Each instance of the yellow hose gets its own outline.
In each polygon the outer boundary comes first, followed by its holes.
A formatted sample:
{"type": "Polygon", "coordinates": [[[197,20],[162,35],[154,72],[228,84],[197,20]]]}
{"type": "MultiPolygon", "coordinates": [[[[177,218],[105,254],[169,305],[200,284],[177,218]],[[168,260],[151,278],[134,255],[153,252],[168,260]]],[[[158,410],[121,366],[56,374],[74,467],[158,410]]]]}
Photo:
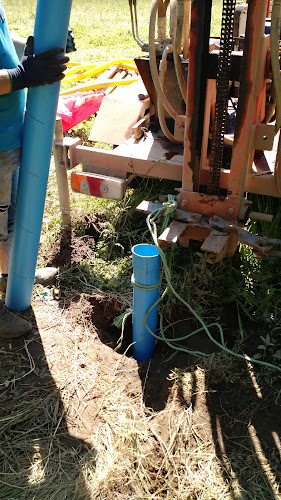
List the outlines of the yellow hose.
{"type": "Polygon", "coordinates": [[[94,61],[69,61],[65,64],[68,66],[74,67],[75,66],[90,65],[97,65],[106,62],[106,60],[102,59],[94,61]]]}
{"type": "Polygon", "coordinates": [[[126,80],[119,80],[107,79],[103,81],[95,81],[84,84],[78,85],[71,88],[60,93],[61,96],[69,95],[73,94],[77,92],[81,92],[85,91],[102,89],[105,88],[113,86],[114,87],[122,85],[127,85],[140,81],[141,79],[139,76],[138,78],[134,78],[126,80]]]}
{"type": "Polygon", "coordinates": [[[68,78],[70,76],[79,72],[83,72],[87,70],[91,69],[97,66],[99,63],[83,63],[76,65],[73,67],[69,69],[68,69],[64,72],[65,76],[65,78],[68,78]]]}
{"type": "Polygon", "coordinates": [[[113,65],[118,64],[119,67],[124,68],[135,71],[138,71],[136,66],[132,59],[114,59],[98,65],[93,66],[89,68],[90,65],[85,65],[84,69],[88,70],[83,72],[83,67],[81,66],[66,71],[64,81],[69,83],[96,76],[100,74],[113,65]],[[76,76],[71,77],[72,73],[76,73],[80,71],[76,76]]]}
{"type": "Polygon", "coordinates": [[[83,62],[69,61],[65,63],[67,66],[78,66],[84,64],[83,62]]]}
{"type": "Polygon", "coordinates": [[[177,113],[173,107],[168,100],[165,94],[161,85],[157,67],[155,47],[155,33],[156,21],[158,10],[158,0],[153,0],[151,6],[151,11],[149,27],[149,60],[151,73],[153,81],[157,94],[157,100],[160,99],[164,107],[169,114],[172,118],[176,119],[177,113]]]}

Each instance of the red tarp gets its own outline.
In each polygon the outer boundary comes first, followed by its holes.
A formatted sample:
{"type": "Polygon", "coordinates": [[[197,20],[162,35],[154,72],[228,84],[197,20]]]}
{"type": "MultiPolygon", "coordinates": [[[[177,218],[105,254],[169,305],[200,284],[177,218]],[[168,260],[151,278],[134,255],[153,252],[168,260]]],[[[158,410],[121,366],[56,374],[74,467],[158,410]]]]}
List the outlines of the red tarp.
{"type": "Polygon", "coordinates": [[[98,110],[101,104],[102,100],[104,96],[104,92],[100,91],[88,91],[84,92],[79,92],[70,95],[60,96],[58,104],[57,115],[61,117],[62,120],[63,132],[67,131],[84,120],[88,118],[98,110]]]}

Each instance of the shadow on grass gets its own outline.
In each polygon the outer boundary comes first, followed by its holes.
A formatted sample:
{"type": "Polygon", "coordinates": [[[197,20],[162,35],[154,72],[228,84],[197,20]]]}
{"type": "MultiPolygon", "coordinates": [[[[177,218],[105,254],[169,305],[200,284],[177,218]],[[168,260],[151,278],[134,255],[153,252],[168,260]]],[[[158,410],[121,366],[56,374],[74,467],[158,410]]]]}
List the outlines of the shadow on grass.
{"type": "Polygon", "coordinates": [[[65,410],[60,396],[60,392],[53,379],[47,363],[42,343],[33,312],[31,308],[24,315],[33,325],[33,331],[26,337],[7,341],[0,338],[1,381],[0,386],[0,432],[1,436],[0,455],[0,499],[49,499],[68,500],[72,498],[83,500],[89,500],[91,496],[84,479],[84,470],[87,463],[91,462],[93,468],[96,460],[96,451],[86,442],[71,435],[68,431],[65,418],[65,410]]]}
{"type": "Polygon", "coordinates": [[[228,371],[226,362],[221,358],[220,363],[209,371],[207,378],[208,391],[207,396],[207,405],[211,419],[213,440],[215,444],[217,456],[220,460],[224,476],[230,487],[231,497],[235,500],[241,499],[258,500],[273,500],[279,498],[278,488],[281,483],[280,457],[281,451],[281,425],[280,390],[278,394],[278,377],[277,372],[256,370],[256,367],[239,361],[231,362],[233,368],[228,371]],[[238,493],[238,487],[242,493],[238,493]]]}
{"type": "MultiPolygon", "coordinates": [[[[192,415],[192,425],[197,438],[186,435],[186,442],[190,453],[198,448],[198,438],[200,443],[211,442],[224,483],[228,489],[228,498],[235,500],[274,500],[279,498],[278,488],[281,483],[280,457],[281,453],[281,425],[280,390],[278,394],[278,373],[260,369],[215,350],[204,335],[198,335],[185,347],[195,349],[194,342],[197,342],[197,348],[209,352],[210,356],[203,364],[202,358],[189,355],[185,353],[171,351],[162,343],[158,344],[152,360],[138,364],[138,372],[142,385],[143,401],[147,409],[156,415],[169,410],[174,403],[192,415]]],[[[99,338],[109,346],[113,346],[114,338],[111,332],[107,330],[107,338],[99,338]]]]}
{"type": "Polygon", "coordinates": [[[216,456],[225,483],[228,487],[228,493],[233,500],[275,500],[280,497],[279,486],[281,482],[280,458],[281,452],[281,425],[280,390],[278,390],[278,375],[272,371],[266,371],[261,375],[262,371],[243,362],[220,353],[214,353],[205,364],[199,359],[179,352],[175,357],[170,350],[170,361],[167,352],[159,346],[151,362],[139,364],[139,373],[143,386],[143,396],[146,406],[157,412],[170,408],[172,393],[174,402],[192,414],[192,427],[197,435],[194,445],[192,436],[186,435],[189,453],[198,446],[198,438],[200,443],[208,442],[213,444],[216,456]]]}

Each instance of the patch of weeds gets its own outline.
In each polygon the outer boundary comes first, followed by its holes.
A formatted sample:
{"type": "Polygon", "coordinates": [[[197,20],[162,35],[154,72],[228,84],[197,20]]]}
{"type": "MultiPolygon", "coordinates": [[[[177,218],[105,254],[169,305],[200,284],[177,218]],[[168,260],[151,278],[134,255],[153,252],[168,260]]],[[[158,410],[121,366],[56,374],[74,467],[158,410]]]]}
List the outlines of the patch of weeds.
{"type": "Polygon", "coordinates": [[[206,372],[208,375],[208,382],[212,382],[212,384],[221,383],[229,383],[233,384],[239,382],[240,384],[244,382],[246,386],[248,382],[246,382],[247,378],[240,375],[247,374],[247,369],[246,364],[236,358],[225,353],[221,352],[222,353],[213,353],[208,357],[203,359],[203,362],[206,368],[206,372]]]}
{"type": "Polygon", "coordinates": [[[64,287],[70,287],[89,293],[99,293],[110,294],[122,297],[121,302],[131,303],[131,299],[130,299],[132,291],[130,284],[132,269],[132,263],[130,257],[119,258],[110,262],[98,257],[94,257],[91,261],[82,261],[77,265],[72,267],[60,276],[60,285],[64,287]]]}
{"type": "Polygon", "coordinates": [[[249,199],[252,203],[252,210],[264,213],[273,215],[273,219],[271,223],[263,222],[265,221],[250,220],[248,223],[248,229],[253,233],[257,235],[270,237],[271,238],[280,238],[281,234],[281,198],[275,198],[262,195],[248,195],[249,199]]]}
{"type": "Polygon", "coordinates": [[[253,356],[254,359],[265,361],[272,363],[277,366],[281,367],[281,342],[280,338],[281,326],[277,329],[273,330],[270,334],[264,335],[260,335],[258,339],[260,344],[257,347],[257,352],[253,356]]]}

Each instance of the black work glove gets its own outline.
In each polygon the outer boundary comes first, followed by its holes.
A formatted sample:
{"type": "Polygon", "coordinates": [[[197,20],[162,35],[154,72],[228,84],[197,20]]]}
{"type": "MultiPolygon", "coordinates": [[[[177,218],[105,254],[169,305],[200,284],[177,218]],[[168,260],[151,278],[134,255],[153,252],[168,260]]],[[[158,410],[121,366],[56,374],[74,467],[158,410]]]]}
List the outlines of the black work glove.
{"type": "Polygon", "coordinates": [[[7,70],[10,76],[12,85],[12,91],[16,91],[28,87],[34,87],[57,82],[63,79],[64,77],[63,71],[67,68],[65,63],[69,61],[69,57],[62,55],[59,57],[54,57],[64,53],[64,49],[60,48],[50,49],[35,55],[30,53],[31,45],[33,45],[33,37],[30,37],[27,42],[28,52],[26,49],[25,53],[31,54],[23,56],[17,68],[9,69],[7,70]]]}

